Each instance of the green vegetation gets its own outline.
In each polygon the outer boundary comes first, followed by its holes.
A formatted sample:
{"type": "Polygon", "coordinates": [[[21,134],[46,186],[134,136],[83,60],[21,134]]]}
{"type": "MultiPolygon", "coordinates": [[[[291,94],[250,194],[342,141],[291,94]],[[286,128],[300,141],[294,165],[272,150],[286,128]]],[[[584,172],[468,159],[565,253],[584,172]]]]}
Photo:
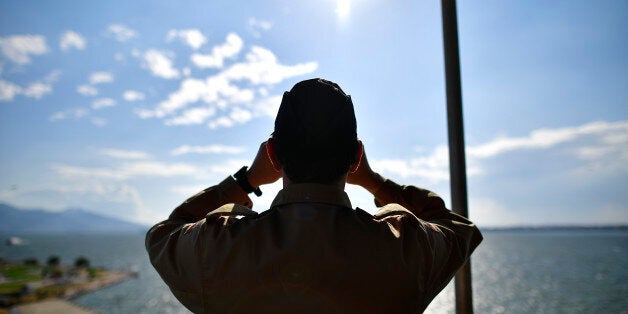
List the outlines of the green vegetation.
{"type": "Polygon", "coordinates": [[[90,278],[94,279],[102,277],[105,275],[105,271],[101,269],[95,268],[88,268],[87,270],[90,278]]]}
{"type": "Polygon", "coordinates": [[[27,265],[11,264],[5,264],[3,263],[0,267],[0,271],[3,276],[14,281],[21,280],[31,281],[38,280],[42,279],[40,266],[27,265]]]}
{"type": "Polygon", "coordinates": [[[11,281],[0,284],[0,295],[4,295],[19,294],[26,283],[42,280],[41,267],[29,265],[9,264],[3,262],[0,266],[0,275],[11,281]]]}
{"type": "Polygon", "coordinates": [[[13,281],[15,282],[11,282],[0,284],[0,295],[10,295],[19,294],[22,290],[24,286],[29,281],[13,281]]]}
{"type": "MultiPolygon", "coordinates": [[[[107,278],[110,274],[107,270],[90,266],[90,260],[83,256],[79,256],[74,262],[74,266],[62,265],[59,256],[51,255],[45,265],[40,264],[35,258],[26,259],[21,262],[9,262],[0,258],[0,289],[0,314],[3,314],[4,309],[16,304],[36,301],[44,299],[71,295],[80,291],[92,290],[100,285],[92,285],[94,281],[99,280],[101,285],[112,284],[111,280],[107,278]]],[[[134,274],[128,273],[129,278],[134,274]]]]}

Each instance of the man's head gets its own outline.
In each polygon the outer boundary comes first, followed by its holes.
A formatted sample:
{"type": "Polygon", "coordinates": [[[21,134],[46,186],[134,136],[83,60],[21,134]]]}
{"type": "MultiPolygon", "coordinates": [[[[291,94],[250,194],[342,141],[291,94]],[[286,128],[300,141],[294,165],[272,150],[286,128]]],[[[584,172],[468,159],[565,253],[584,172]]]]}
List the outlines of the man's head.
{"type": "Polygon", "coordinates": [[[326,184],[335,182],[348,172],[351,166],[356,163],[359,147],[355,114],[350,96],[346,95],[337,84],[323,79],[311,79],[297,83],[289,92],[285,92],[275,121],[275,127],[272,138],[274,145],[276,157],[286,176],[294,183],[301,183],[305,182],[326,184]]]}

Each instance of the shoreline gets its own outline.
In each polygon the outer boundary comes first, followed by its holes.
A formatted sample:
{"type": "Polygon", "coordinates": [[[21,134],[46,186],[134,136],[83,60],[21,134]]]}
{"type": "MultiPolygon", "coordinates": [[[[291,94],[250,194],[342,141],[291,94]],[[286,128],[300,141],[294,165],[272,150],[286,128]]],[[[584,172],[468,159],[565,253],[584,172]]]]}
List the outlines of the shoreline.
{"type": "Polygon", "coordinates": [[[8,308],[6,313],[15,314],[28,314],[51,313],[80,314],[98,314],[98,311],[82,306],[74,302],[74,300],[84,295],[127,281],[138,277],[140,273],[133,271],[105,270],[106,274],[99,278],[95,279],[77,287],[68,288],[60,296],[47,298],[30,302],[18,303],[8,308]]]}
{"type": "MultiPolygon", "coordinates": [[[[89,309],[86,309],[72,302],[75,298],[139,277],[139,271],[108,270],[103,268],[68,266],[61,265],[47,266],[26,261],[18,262],[11,262],[4,260],[0,265],[0,292],[0,314],[9,313],[51,313],[44,307],[51,304],[75,313],[97,313],[89,309]]],[[[54,313],[66,313],[61,310],[54,313]]]]}
{"type": "Polygon", "coordinates": [[[104,278],[99,278],[95,279],[80,287],[74,288],[70,288],[63,293],[61,299],[65,300],[70,301],[79,297],[86,294],[103,289],[110,286],[121,283],[125,281],[133,279],[138,277],[139,273],[136,271],[128,271],[110,270],[106,270],[107,274],[104,278]]]}
{"type": "Polygon", "coordinates": [[[87,308],[70,301],[57,298],[43,300],[14,306],[6,313],[13,314],[29,314],[52,313],[77,314],[100,314],[100,312],[87,308]]]}

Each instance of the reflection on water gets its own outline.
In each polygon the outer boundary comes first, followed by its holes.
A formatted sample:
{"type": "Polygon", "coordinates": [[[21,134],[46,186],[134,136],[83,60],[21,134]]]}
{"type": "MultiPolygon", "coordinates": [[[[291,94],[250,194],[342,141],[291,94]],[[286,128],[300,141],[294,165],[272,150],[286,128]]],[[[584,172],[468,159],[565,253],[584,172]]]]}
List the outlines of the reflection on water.
{"type": "MultiPolygon", "coordinates": [[[[473,256],[472,265],[473,272],[474,306],[477,313],[591,313],[595,312],[618,313],[628,310],[628,241],[628,231],[500,231],[485,233],[485,239],[473,256]]],[[[40,236],[22,237],[30,242],[25,246],[1,246],[0,255],[8,259],[22,259],[36,256],[42,263],[51,254],[59,255],[64,263],[70,263],[80,255],[87,256],[94,265],[114,269],[137,270],[140,275],[138,279],[124,282],[81,297],[75,300],[79,304],[106,313],[188,313],[175,299],[150,265],[144,249],[144,236],[140,234],[112,236],[40,236]]],[[[454,313],[454,286],[450,284],[433,302],[428,309],[427,313],[454,313]]]]}

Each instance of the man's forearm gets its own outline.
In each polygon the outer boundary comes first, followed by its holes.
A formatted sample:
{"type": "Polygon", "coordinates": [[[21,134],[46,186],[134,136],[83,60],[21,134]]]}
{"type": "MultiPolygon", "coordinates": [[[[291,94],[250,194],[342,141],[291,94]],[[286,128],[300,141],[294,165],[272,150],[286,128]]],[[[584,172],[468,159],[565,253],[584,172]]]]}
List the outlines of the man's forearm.
{"type": "Polygon", "coordinates": [[[218,184],[210,187],[189,198],[175,209],[168,219],[183,219],[190,222],[196,221],[203,218],[208,212],[217,208],[223,205],[232,203],[242,205],[251,208],[253,204],[251,200],[234,179],[230,176],[218,184]]]}
{"type": "Polygon", "coordinates": [[[425,189],[410,185],[400,185],[389,179],[385,179],[379,187],[373,194],[375,198],[375,203],[380,207],[392,203],[396,203],[411,211],[416,216],[424,220],[428,220],[433,217],[449,212],[441,198],[437,194],[425,189]]]}

